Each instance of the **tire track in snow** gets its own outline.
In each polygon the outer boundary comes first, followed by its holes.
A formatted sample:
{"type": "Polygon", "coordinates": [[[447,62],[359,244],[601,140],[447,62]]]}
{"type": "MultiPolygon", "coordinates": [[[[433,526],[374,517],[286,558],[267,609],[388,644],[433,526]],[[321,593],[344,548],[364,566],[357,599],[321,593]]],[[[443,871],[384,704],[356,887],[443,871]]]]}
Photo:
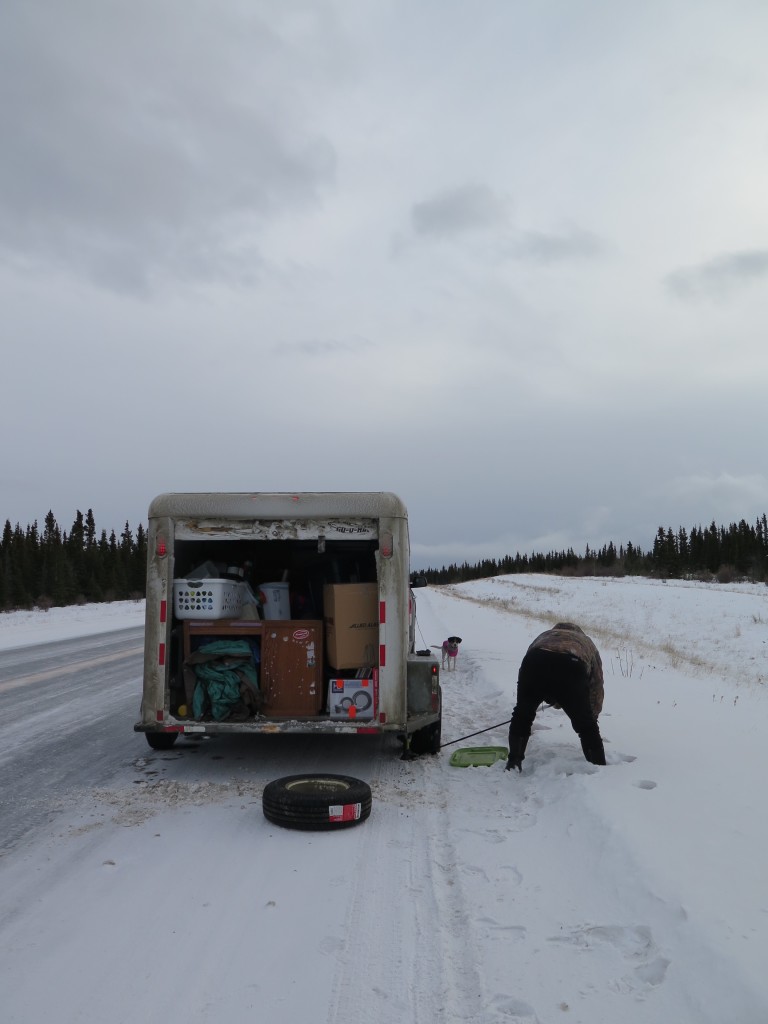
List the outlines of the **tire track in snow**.
{"type": "Polygon", "coordinates": [[[427,1024],[480,1024],[481,990],[480,977],[465,930],[469,919],[447,813],[448,795],[440,762],[425,759],[412,763],[392,760],[383,763],[374,787],[374,812],[361,831],[364,835],[353,866],[354,878],[327,1018],[329,1024],[348,1022],[358,1024],[427,1024]],[[358,965],[359,978],[350,977],[349,963],[358,965]]]}

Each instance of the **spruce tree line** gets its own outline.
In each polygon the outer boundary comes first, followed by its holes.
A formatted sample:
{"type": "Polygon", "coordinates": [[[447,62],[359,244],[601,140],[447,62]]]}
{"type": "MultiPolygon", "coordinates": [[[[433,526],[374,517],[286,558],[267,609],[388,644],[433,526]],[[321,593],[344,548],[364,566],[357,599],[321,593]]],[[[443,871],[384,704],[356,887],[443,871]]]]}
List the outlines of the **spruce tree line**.
{"type": "Polygon", "coordinates": [[[556,552],[508,555],[500,559],[486,559],[474,564],[452,564],[439,569],[430,568],[420,574],[433,584],[456,583],[498,575],[526,573],[549,573],[562,575],[609,576],[637,575],[658,578],[690,578],[728,582],[738,579],[766,582],[768,575],[768,522],[765,513],[751,526],[743,519],[724,528],[713,521],[708,527],[695,526],[688,530],[659,527],[651,549],[644,551],[630,542],[617,548],[612,542],[597,551],[587,547],[583,556],[577,555],[572,548],[556,552]]]}
{"type": "Polygon", "coordinates": [[[85,516],[78,510],[69,533],[60,529],[52,511],[48,511],[41,533],[37,521],[24,529],[17,523],[14,529],[7,519],[0,543],[0,610],[8,610],[143,598],[145,592],[146,570],[146,531],[140,523],[134,536],[127,521],[119,539],[113,529],[108,536],[105,529],[98,536],[92,509],[85,516]]]}
{"type": "MultiPolygon", "coordinates": [[[[78,510],[69,533],[61,530],[51,510],[46,516],[42,534],[36,521],[25,529],[6,520],[0,544],[0,611],[142,598],[145,594],[147,545],[145,528],[139,523],[134,536],[127,521],[119,537],[104,530],[98,535],[91,508],[85,516],[78,510]]],[[[726,527],[715,525],[676,529],[659,527],[651,549],[644,551],[630,542],[617,548],[612,542],[595,551],[587,547],[583,556],[571,549],[506,557],[432,568],[418,574],[434,584],[456,583],[498,575],[530,573],[593,576],[639,575],[660,578],[693,578],[726,582],[740,578],[765,583],[768,579],[768,521],[764,513],[752,526],[743,519],[726,527]]]]}

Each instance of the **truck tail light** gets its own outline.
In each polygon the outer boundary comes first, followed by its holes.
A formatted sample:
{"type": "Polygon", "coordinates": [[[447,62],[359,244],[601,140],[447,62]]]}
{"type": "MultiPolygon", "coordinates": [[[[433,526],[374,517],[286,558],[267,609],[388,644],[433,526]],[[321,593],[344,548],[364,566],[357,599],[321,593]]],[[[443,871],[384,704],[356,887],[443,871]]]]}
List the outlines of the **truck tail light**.
{"type": "Polygon", "coordinates": [[[384,558],[390,559],[393,554],[393,536],[391,531],[384,531],[380,534],[379,545],[380,555],[384,558]]]}
{"type": "Polygon", "coordinates": [[[156,555],[159,557],[165,557],[167,554],[167,547],[165,538],[162,534],[158,534],[156,540],[156,555]]]}

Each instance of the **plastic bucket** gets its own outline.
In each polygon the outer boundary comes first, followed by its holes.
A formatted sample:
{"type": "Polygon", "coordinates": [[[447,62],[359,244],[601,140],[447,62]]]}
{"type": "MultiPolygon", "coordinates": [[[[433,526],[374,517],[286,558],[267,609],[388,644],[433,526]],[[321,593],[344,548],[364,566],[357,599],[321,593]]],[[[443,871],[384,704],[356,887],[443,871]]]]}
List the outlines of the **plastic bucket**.
{"type": "Polygon", "coordinates": [[[263,616],[265,620],[290,620],[289,582],[262,583],[259,587],[258,595],[263,607],[263,616]]]}

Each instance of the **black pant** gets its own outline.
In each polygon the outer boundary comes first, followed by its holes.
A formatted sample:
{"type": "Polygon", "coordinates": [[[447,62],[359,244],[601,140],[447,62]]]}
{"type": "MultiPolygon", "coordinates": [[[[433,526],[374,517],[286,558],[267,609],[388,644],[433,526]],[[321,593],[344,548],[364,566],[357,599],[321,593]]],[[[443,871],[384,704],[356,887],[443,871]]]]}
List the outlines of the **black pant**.
{"type": "Polygon", "coordinates": [[[542,702],[559,705],[569,717],[574,730],[579,736],[585,753],[596,748],[602,750],[602,742],[597,721],[590,704],[587,668],[581,660],[566,653],[557,653],[539,649],[535,649],[526,653],[521,664],[518,680],[517,702],[512,715],[509,733],[511,749],[513,736],[528,740],[537,710],[542,702]]]}

